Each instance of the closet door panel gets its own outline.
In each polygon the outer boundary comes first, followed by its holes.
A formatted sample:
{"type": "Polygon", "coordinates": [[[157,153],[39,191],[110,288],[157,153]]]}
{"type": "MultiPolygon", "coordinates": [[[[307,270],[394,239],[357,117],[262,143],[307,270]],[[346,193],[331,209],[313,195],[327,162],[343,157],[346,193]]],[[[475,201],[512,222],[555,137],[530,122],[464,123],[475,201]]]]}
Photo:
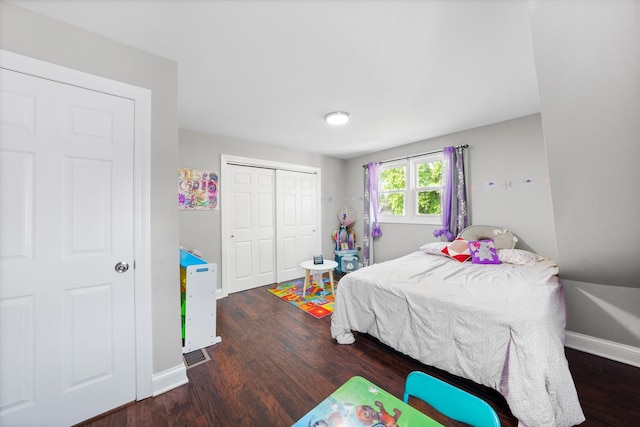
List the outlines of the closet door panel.
{"type": "Polygon", "coordinates": [[[231,270],[229,292],[237,292],[276,282],[275,270],[276,264],[275,255],[275,170],[234,165],[229,167],[228,191],[230,192],[229,215],[225,216],[230,223],[229,227],[230,233],[227,245],[227,250],[230,255],[226,266],[231,270]]]}
{"type": "Polygon", "coordinates": [[[274,283],[279,283],[304,277],[304,271],[300,266],[301,262],[321,253],[321,245],[318,235],[318,172],[297,172],[259,164],[258,160],[246,159],[250,161],[245,165],[226,163],[227,168],[224,172],[223,231],[226,238],[223,248],[223,290],[229,293],[237,292],[274,283]]]}
{"type": "Polygon", "coordinates": [[[317,208],[317,194],[316,185],[317,175],[308,173],[279,170],[276,172],[277,188],[277,202],[276,217],[278,241],[277,246],[277,281],[282,282],[304,276],[304,271],[300,266],[300,262],[311,259],[313,255],[321,253],[321,249],[317,241],[316,226],[318,219],[317,208]]]}

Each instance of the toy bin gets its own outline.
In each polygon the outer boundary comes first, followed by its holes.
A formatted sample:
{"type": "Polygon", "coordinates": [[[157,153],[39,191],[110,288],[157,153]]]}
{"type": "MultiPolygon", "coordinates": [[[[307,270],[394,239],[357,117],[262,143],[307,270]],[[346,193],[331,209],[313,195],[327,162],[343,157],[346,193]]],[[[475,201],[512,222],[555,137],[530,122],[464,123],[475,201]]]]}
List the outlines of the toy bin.
{"type": "Polygon", "coordinates": [[[343,273],[347,273],[358,269],[358,257],[356,256],[343,256],[341,259],[340,268],[343,273]]]}
{"type": "Polygon", "coordinates": [[[216,336],[216,297],[217,265],[206,261],[192,254],[180,249],[180,288],[183,354],[209,346],[221,341],[220,337],[216,336]]]}
{"type": "Polygon", "coordinates": [[[338,263],[338,267],[335,268],[338,273],[346,273],[357,270],[358,268],[359,255],[357,250],[334,250],[334,260],[338,263]]]}

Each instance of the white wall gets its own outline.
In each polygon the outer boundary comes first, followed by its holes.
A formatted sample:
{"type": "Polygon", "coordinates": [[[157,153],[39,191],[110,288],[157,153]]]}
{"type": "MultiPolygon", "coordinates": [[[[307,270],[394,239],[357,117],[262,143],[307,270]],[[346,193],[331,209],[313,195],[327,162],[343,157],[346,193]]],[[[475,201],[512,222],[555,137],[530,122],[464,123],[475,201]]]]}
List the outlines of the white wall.
{"type": "Polygon", "coordinates": [[[182,364],[179,315],[179,280],[177,212],[175,195],[177,159],[177,90],[178,68],[176,63],[118,43],[28,11],[5,2],[0,2],[0,48],[30,57],[152,90],[151,169],[151,243],[153,355],[153,373],[159,373],[182,364]]]}
{"type": "MultiPolygon", "coordinates": [[[[345,161],[340,159],[243,140],[180,129],[179,168],[186,168],[212,170],[220,173],[220,158],[221,154],[316,167],[322,170],[321,234],[322,250],[325,259],[333,259],[331,231],[338,227],[336,213],[344,201],[343,176],[345,161]]],[[[180,237],[181,245],[202,251],[204,260],[218,263],[218,288],[222,288],[223,268],[221,258],[223,239],[221,235],[221,210],[211,211],[179,211],[180,237]]],[[[225,192],[223,181],[219,191],[225,192]]]]}

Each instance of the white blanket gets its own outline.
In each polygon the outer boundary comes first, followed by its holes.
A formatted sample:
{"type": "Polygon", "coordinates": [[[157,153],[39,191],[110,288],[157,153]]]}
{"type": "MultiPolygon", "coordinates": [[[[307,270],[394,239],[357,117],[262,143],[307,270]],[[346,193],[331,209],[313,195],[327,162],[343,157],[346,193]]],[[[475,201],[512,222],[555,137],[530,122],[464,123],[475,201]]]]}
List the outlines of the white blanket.
{"type": "Polygon", "coordinates": [[[479,265],[469,262],[461,263],[446,257],[431,255],[418,251],[398,259],[373,265],[348,274],[339,281],[331,325],[332,336],[341,344],[354,343],[353,331],[367,333],[403,353],[422,362],[495,389],[504,396],[521,426],[542,426],[557,427],[578,425],[585,420],[564,353],[565,304],[563,291],[557,275],[557,265],[548,259],[530,267],[510,264],[479,265]]]}

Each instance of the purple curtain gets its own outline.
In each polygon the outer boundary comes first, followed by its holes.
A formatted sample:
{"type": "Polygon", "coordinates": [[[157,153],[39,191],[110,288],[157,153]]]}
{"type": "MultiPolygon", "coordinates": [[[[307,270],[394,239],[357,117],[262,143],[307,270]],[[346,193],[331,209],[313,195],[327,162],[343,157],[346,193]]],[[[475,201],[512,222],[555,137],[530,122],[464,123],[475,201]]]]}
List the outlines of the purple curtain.
{"type": "Polygon", "coordinates": [[[369,172],[369,191],[371,203],[371,211],[373,215],[373,222],[371,225],[371,237],[378,237],[382,236],[382,232],[379,225],[378,220],[379,207],[378,186],[379,163],[375,162],[367,164],[367,168],[369,172]]]}
{"type": "Polygon", "coordinates": [[[443,236],[449,241],[454,240],[458,233],[468,226],[468,218],[466,194],[466,184],[464,166],[464,152],[462,147],[456,147],[451,146],[443,148],[443,162],[442,179],[444,188],[441,194],[441,210],[442,228],[434,231],[433,233],[435,237],[443,236]]]}
{"type": "Polygon", "coordinates": [[[383,236],[378,223],[378,175],[379,163],[375,162],[371,162],[364,169],[364,210],[363,241],[363,251],[362,262],[364,267],[370,265],[373,252],[372,238],[383,236]],[[373,217],[373,223],[371,220],[371,214],[373,217]]]}

